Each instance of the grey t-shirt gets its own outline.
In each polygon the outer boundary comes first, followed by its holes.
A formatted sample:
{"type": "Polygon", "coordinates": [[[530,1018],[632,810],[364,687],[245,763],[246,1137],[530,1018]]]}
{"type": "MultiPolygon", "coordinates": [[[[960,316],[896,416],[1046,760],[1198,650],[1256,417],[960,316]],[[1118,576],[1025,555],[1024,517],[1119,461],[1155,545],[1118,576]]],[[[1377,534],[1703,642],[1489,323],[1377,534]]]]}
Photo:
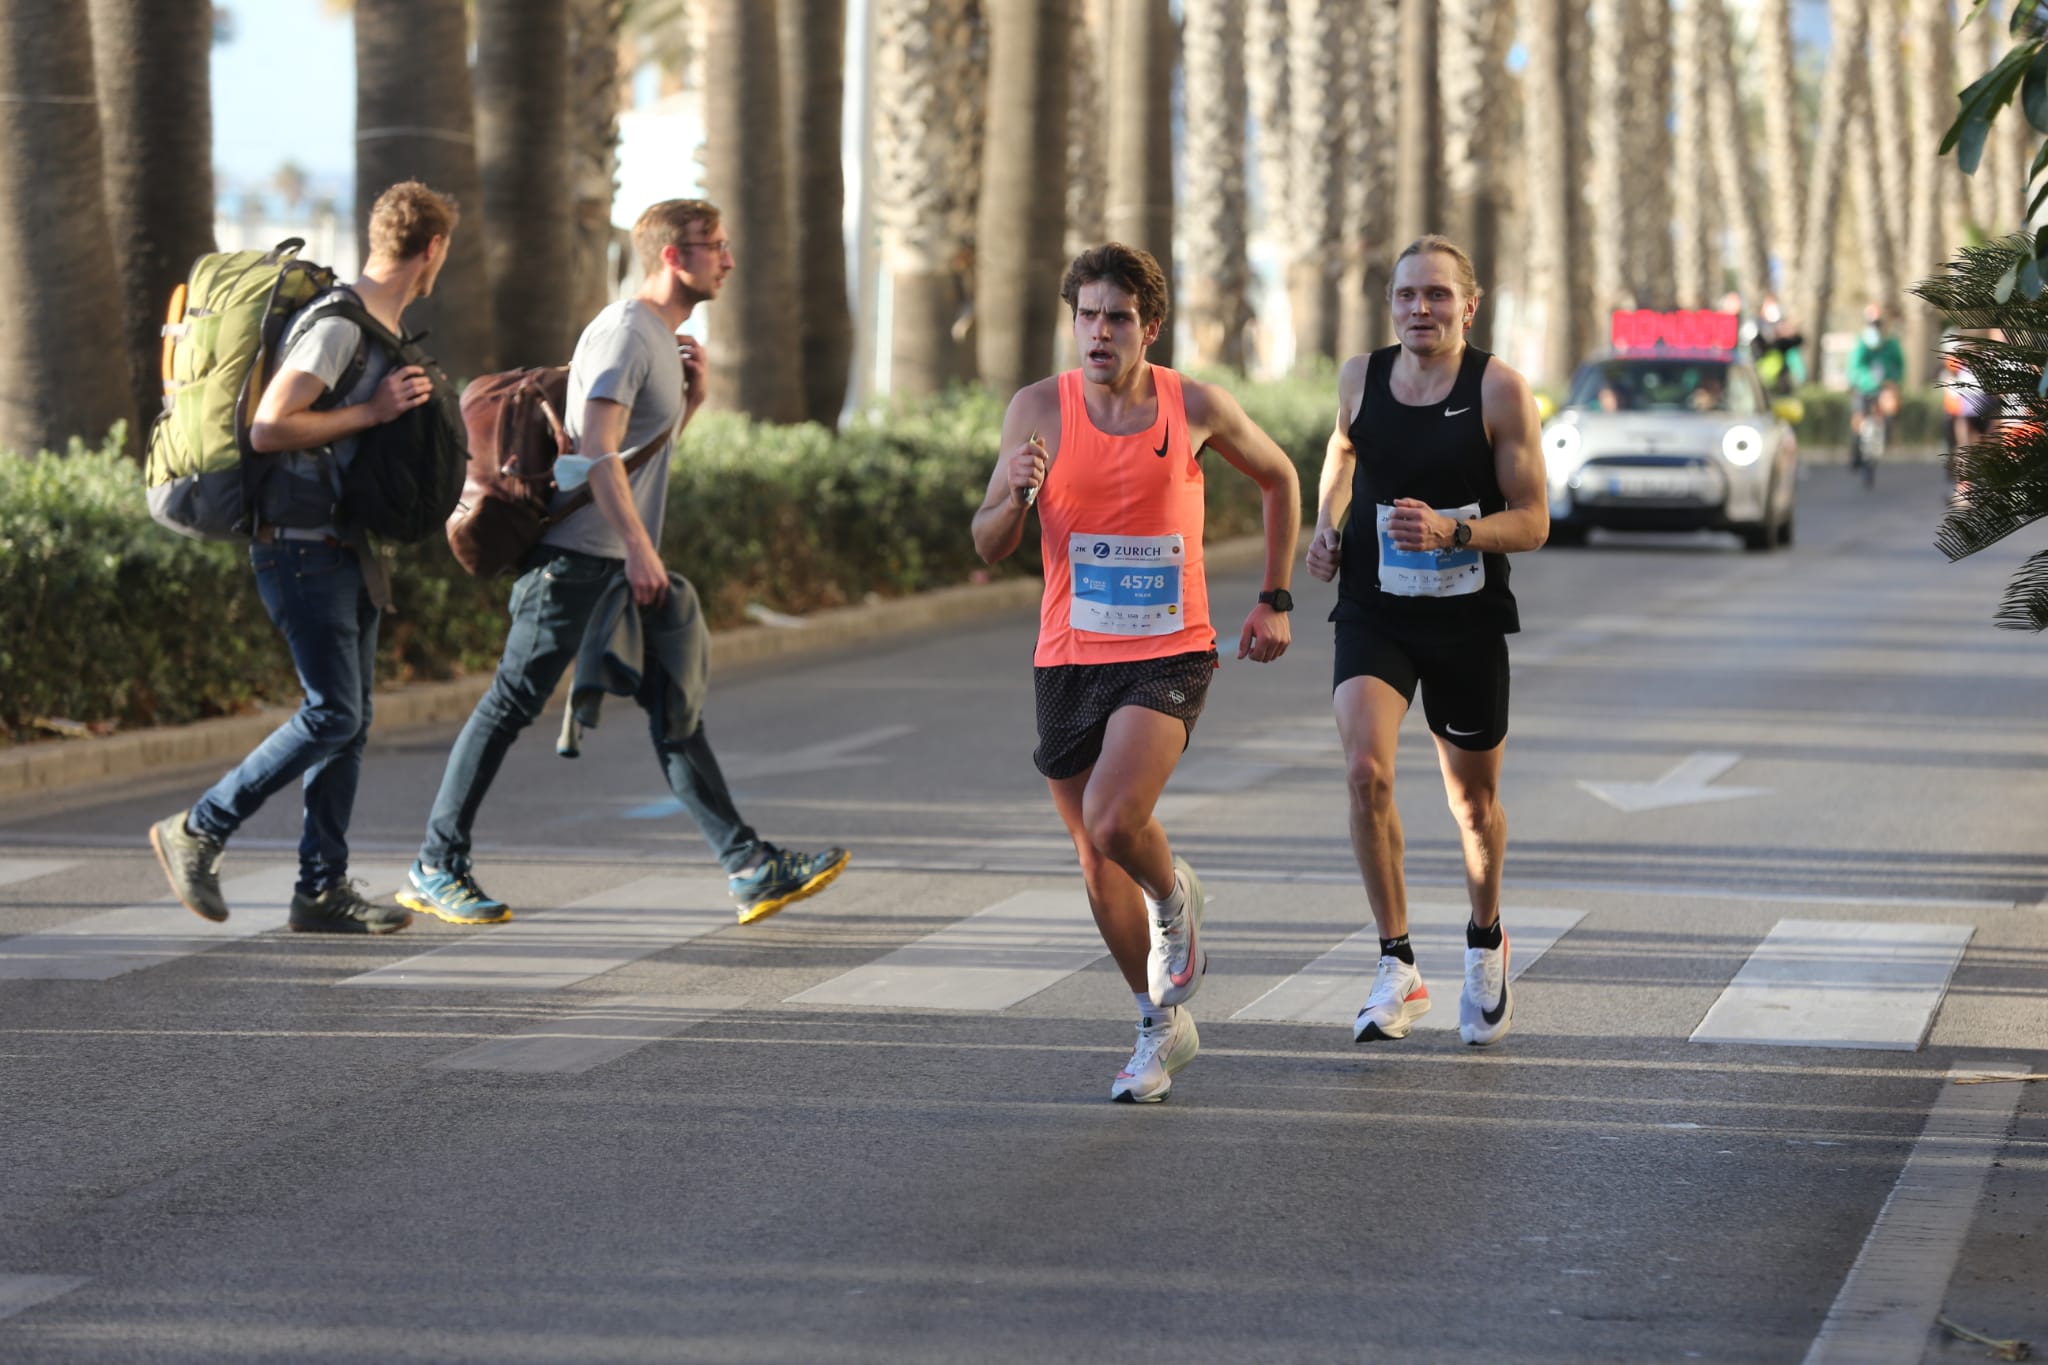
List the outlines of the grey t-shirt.
{"type": "MultiPolygon", "coordinates": [[[[335,533],[332,517],[342,471],[346,470],[357,448],[360,435],[353,433],[337,439],[329,450],[279,453],[275,470],[263,487],[261,517],[270,524],[335,533]]],[[[384,347],[368,340],[354,322],[340,316],[325,316],[313,322],[291,340],[277,371],[298,370],[317,376],[331,393],[346,373],[360,346],[366,358],[360,377],[338,400],[323,407],[349,407],[368,401],[391,368],[392,358],[384,347]]]]}
{"type": "MultiPolygon", "coordinates": [[[[649,440],[661,442],[654,454],[628,478],[634,503],[651,538],[660,545],[674,429],[683,412],[684,388],[673,328],[648,304],[633,298],[607,305],[583,332],[570,362],[565,422],[582,455],[627,454],[649,440]],[[584,405],[591,399],[609,400],[629,409],[623,446],[617,453],[585,448],[580,438],[584,405]]],[[[542,538],[545,545],[609,558],[624,559],[625,543],[594,503],[570,515],[542,538]]]]}

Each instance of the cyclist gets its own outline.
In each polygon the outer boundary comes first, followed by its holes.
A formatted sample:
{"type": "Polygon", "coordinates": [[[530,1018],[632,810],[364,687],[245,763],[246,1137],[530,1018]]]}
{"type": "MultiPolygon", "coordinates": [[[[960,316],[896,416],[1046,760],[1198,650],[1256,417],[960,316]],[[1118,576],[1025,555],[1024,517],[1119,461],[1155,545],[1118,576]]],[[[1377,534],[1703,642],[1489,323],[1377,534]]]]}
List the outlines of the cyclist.
{"type": "Polygon", "coordinates": [[[1904,354],[1897,337],[1887,331],[1885,309],[1874,301],[1865,310],[1865,325],[1859,332],[1849,360],[1848,374],[1852,392],[1851,438],[1851,466],[1862,471],[1866,487],[1874,481],[1875,466],[1887,442],[1889,421],[1898,411],[1899,386],[1904,376],[1904,354]]]}

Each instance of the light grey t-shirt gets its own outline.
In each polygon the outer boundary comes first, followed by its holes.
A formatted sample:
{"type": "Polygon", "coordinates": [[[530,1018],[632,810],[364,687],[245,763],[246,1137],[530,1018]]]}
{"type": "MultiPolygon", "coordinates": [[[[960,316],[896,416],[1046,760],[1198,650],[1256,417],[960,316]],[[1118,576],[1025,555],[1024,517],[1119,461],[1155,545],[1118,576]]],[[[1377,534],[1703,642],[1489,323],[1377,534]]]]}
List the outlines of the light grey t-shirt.
{"type": "MultiPolygon", "coordinates": [[[[358,449],[358,432],[336,439],[329,452],[317,451],[279,453],[276,469],[263,488],[261,515],[264,521],[280,526],[318,530],[334,535],[333,512],[341,477],[358,449]]],[[[339,316],[320,317],[292,340],[277,370],[299,370],[319,377],[331,394],[361,347],[366,359],[359,379],[335,402],[322,402],[322,408],[353,406],[370,400],[391,368],[392,358],[384,347],[368,340],[354,322],[339,316]]]]}
{"type": "MultiPolygon", "coordinates": [[[[676,336],[668,323],[649,305],[635,298],[609,304],[584,330],[570,362],[565,423],[583,456],[613,453],[586,448],[580,439],[584,405],[590,399],[610,400],[630,409],[621,455],[652,439],[661,442],[655,453],[628,478],[635,506],[651,538],[660,545],[674,429],[683,412],[684,390],[676,336]]],[[[570,515],[543,537],[544,545],[623,560],[625,542],[593,503],[570,515]]],[[[557,504],[570,494],[557,494],[557,504]]]]}

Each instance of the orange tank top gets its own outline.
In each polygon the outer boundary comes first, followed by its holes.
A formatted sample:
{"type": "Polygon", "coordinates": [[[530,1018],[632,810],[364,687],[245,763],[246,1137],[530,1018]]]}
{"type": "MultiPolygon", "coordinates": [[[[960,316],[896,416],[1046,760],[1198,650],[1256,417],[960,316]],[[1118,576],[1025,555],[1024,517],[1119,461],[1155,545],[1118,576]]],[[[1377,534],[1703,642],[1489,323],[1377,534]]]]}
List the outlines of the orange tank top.
{"type": "Polygon", "coordinates": [[[1037,499],[1045,580],[1035,666],[1139,661],[1214,648],[1203,565],[1204,478],[1189,439],[1181,376],[1173,370],[1151,365],[1159,416],[1146,432],[1114,437],[1099,430],[1088,413],[1079,369],[1058,376],[1061,424],[1058,448],[1037,499]]]}

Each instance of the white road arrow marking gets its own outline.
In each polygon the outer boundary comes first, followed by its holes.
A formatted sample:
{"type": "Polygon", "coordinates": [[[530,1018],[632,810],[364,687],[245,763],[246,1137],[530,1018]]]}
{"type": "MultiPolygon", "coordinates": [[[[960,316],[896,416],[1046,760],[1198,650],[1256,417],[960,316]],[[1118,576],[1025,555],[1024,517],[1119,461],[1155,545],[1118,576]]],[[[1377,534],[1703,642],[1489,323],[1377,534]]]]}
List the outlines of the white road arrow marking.
{"type": "Polygon", "coordinates": [[[1757,787],[1711,786],[1712,782],[1741,761],[1741,754],[1701,752],[1692,754],[1654,782],[1597,782],[1581,780],[1578,785],[1622,811],[1632,813],[1683,805],[1722,801],[1767,794],[1773,789],[1757,787]]]}

